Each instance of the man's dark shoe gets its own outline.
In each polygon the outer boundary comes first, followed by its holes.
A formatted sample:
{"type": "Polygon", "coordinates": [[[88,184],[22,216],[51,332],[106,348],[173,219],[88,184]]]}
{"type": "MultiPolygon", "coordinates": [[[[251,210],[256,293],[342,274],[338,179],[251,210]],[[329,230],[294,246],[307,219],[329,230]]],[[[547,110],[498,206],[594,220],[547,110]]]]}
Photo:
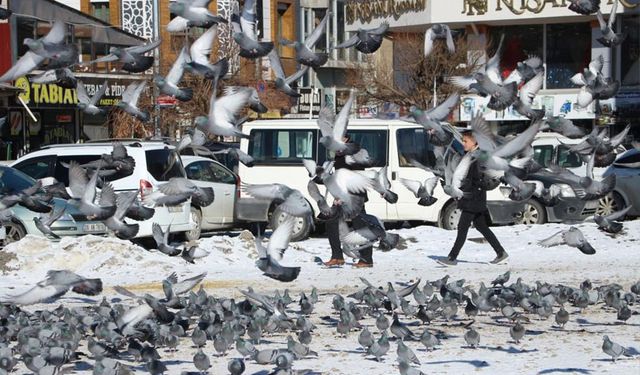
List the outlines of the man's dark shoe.
{"type": "Polygon", "coordinates": [[[499,255],[494,259],[491,261],[489,262],[492,264],[497,264],[505,260],[509,257],[508,253],[505,252],[500,255],[499,255]]]}
{"type": "Polygon", "coordinates": [[[373,267],[373,263],[368,263],[361,260],[357,263],[353,264],[353,267],[356,268],[369,268],[373,267]]]}
{"type": "Polygon", "coordinates": [[[448,258],[444,258],[442,259],[438,259],[437,262],[443,265],[448,266],[453,266],[457,265],[457,260],[453,259],[453,260],[448,258]]]}

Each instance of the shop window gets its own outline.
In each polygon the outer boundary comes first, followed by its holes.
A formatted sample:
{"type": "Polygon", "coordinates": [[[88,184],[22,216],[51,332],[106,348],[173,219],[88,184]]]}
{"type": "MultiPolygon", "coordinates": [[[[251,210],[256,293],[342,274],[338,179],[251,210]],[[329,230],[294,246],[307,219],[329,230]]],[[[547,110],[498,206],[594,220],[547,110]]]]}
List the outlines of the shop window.
{"type": "Polygon", "coordinates": [[[505,35],[500,67],[503,78],[506,78],[516,67],[518,62],[524,61],[531,56],[537,56],[543,59],[543,31],[544,25],[519,25],[515,26],[508,26],[492,28],[491,36],[491,40],[494,50],[489,55],[493,54],[498,45],[501,35],[505,35]]]}
{"type": "Polygon", "coordinates": [[[622,29],[625,34],[626,32],[626,38],[621,47],[621,73],[620,77],[623,85],[640,85],[640,18],[639,14],[634,16],[619,17],[622,19],[622,29]]]}
{"type": "Polygon", "coordinates": [[[547,47],[546,51],[547,77],[547,89],[566,88],[574,88],[575,86],[570,80],[572,76],[579,72],[588,65],[591,60],[591,27],[589,23],[585,22],[576,24],[557,24],[547,25],[547,47]]]}

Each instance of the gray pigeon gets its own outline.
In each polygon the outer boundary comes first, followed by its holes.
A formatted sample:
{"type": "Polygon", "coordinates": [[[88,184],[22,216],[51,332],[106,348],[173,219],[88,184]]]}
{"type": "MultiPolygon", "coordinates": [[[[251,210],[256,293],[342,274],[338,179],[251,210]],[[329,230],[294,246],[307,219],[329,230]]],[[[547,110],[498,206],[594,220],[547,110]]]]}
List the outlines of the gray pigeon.
{"type": "Polygon", "coordinates": [[[139,109],[138,106],[138,102],[141,94],[146,87],[146,80],[139,83],[133,82],[127,86],[125,90],[122,95],[122,100],[117,103],[116,106],[126,112],[143,122],[146,122],[150,120],[150,115],[148,111],[139,109]]]}
{"type": "Polygon", "coordinates": [[[512,107],[521,115],[527,117],[532,120],[536,121],[543,118],[545,114],[544,109],[533,109],[532,107],[534,98],[542,87],[544,79],[544,72],[541,71],[518,89],[518,97],[512,107]]]}
{"type": "Polygon", "coordinates": [[[233,30],[232,36],[234,40],[240,48],[239,55],[249,59],[254,59],[266,56],[273,50],[274,42],[264,41],[265,42],[258,41],[257,29],[258,23],[256,11],[256,0],[247,0],[244,3],[241,15],[234,13],[231,15],[231,19],[233,30]]]}
{"type": "MultiPolygon", "coordinates": [[[[49,69],[37,75],[32,76],[30,80],[32,83],[48,84],[52,83],[64,88],[75,89],[77,85],[78,80],[75,76],[73,72],[67,67],[59,68],[49,69]]],[[[64,65],[64,63],[60,61],[56,63],[59,64],[64,65]]]]}
{"type": "Polygon", "coordinates": [[[572,121],[563,117],[557,116],[552,117],[548,117],[545,121],[545,125],[540,130],[546,130],[547,128],[564,136],[573,139],[581,138],[586,135],[584,129],[578,127],[574,125],[572,121]]]}
{"type": "Polygon", "coordinates": [[[290,215],[298,217],[310,217],[313,211],[309,203],[300,191],[291,188],[283,184],[276,183],[274,184],[243,184],[243,191],[255,198],[272,201],[274,200],[283,201],[278,206],[282,211],[290,215]]]}
{"type": "Polygon", "coordinates": [[[391,333],[395,336],[400,339],[415,340],[416,338],[413,333],[404,323],[400,322],[396,313],[393,313],[393,320],[390,329],[391,333]]]}
{"type": "Polygon", "coordinates": [[[622,222],[618,220],[623,220],[628,212],[633,206],[629,206],[623,209],[612,213],[608,215],[595,215],[594,220],[598,226],[598,228],[608,233],[614,234],[618,233],[622,230],[623,226],[622,222]]]}
{"type": "Polygon", "coordinates": [[[158,189],[144,196],[143,201],[145,205],[152,207],[157,205],[172,206],[180,205],[185,202],[190,198],[198,198],[201,207],[207,206],[213,202],[214,196],[213,191],[199,187],[189,180],[182,177],[171,177],[167,183],[159,185],[158,189]]]}
{"type": "Polygon", "coordinates": [[[611,341],[607,335],[603,335],[603,341],[602,348],[603,352],[611,357],[614,363],[619,357],[623,355],[631,357],[629,350],[616,343],[611,341]]]}
{"type": "Polygon", "coordinates": [[[304,43],[297,41],[280,40],[284,46],[292,46],[296,51],[296,61],[301,64],[314,68],[319,68],[327,62],[328,58],[328,53],[318,53],[314,52],[314,48],[317,43],[325,34],[328,23],[332,13],[331,11],[326,11],[325,15],[309,36],[306,37],[304,43]]]}
{"type": "Polygon", "coordinates": [[[172,244],[169,244],[169,237],[171,225],[170,223],[165,231],[163,231],[160,225],[154,222],[152,225],[152,229],[153,239],[155,240],[158,250],[163,253],[169,256],[176,256],[180,254],[181,250],[177,248],[172,244]]]}
{"type": "Polygon", "coordinates": [[[86,175],[85,170],[76,163],[72,161],[69,166],[69,188],[71,197],[75,200],[79,201],[79,210],[90,219],[102,220],[106,219],[114,214],[116,210],[116,197],[114,189],[110,183],[104,184],[100,195],[98,204],[95,203],[97,178],[99,173],[94,173],[89,180],[86,175]]]}
{"type": "Polygon", "coordinates": [[[228,370],[231,375],[241,375],[245,370],[245,364],[243,360],[241,359],[235,358],[231,360],[230,360],[227,367],[228,370]]]}
{"type": "Polygon", "coordinates": [[[605,22],[604,17],[599,9],[596,13],[602,35],[601,37],[597,39],[601,44],[607,47],[614,47],[620,45],[624,41],[626,37],[626,33],[615,33],[615,26],[614,26],[617,13],[617,9],[619,1],[618,0],[614,0],[614,3],[611,9],[609,20],[605,22]]]}
{"type": "Polygon", "coordinates": [[[199,371],[204,372],[206,372],[211,366],[210,360],[208,355],[205,354],[202,350],[202,348],[199,348],[195,355],[194,353],[193,360],[194,365],[199,371]]]}
{"type": "Polygon", "coordinates": [[[193,96],[193,88],[182,88],[178,87],[184,72],[184,66],[188,58],[187,46],[184,46],[172,66],[166,77],[158,75],[154,76],[154,82],[159,88],[161,93],[172,96],[181,101],[184,102],[191,100],[193,96]]]}
{"type": "Polygon", "coordinates": [[[460,98],[460,94],[454,93],[441,103],[433,108],[428,110],[422,110],[413,106],[410,112],[411,117],[418,123],[428,130],[431,136],[431,140],[438,145],[448,145],[453,138],[451,130],[445,127],[442,122],[447,120],[451,112],[456,106],[460,98]]]}
{"type": "Polygon", "coordinates": [[[77,91],[78,103],[77,107],[87,114],[93,115],[106,113],[106,110],[99,108],[98,104],[101,98],[105,94],[107,87],[107,81],[104,81],[99,90],[90,98],[88,94],[84,85],[82,81],[78,81],[76,89],[77,91]]]}
{"type": "Polygon", "coordinates": [[[525,330],[524,326],[521,325],[519,321],[516,321],[516,324],[511,327],[510,330],[510,335],[512,339],[517,343],[515,344],[519,344],[521,339],[523,338],[525,334],[525,330]]]}
{"type": "Polygon", "coordinates": [[[555,321],[557,325],[561,328],[564,328],[565,325],[569,320],[570,315],[568,311],[564,309],[564,307],[562,304],[560,308],[558,311],[555,316],[555,321]]]}
{"type": "Polygon", "coordinates": [[[421,364],[415,353],[404,343],[403,339],[399,339],[397,349],[398,360],[401,362],[414,363],[418,365],[421,364]]]}
{"type": "Polygon", "coordinates": [[[224,96],[218,98],[217,93],[217,79],[215,79],[209,106],[209,111],[207,116],[199,116],[195,118],[194,122],[196,126],[207,130],[214,135],[223,136],[228,136],[244,138],[251,138],[241,131],[237,122],[237,116],[241,110],[247,106],[255,92],[255,88],[244,87],[227,92],[224,96]]]}
{"type": "Polygon", "coordinates": [[[589,255],[595,254],[596,250],[592,247],[578,228],[572,226],[567,230],[562,230],[543,240],[539,241],[539,245],[546,247],[550,247],[565,244],[569,246],[578,248],[582,253],[589,255]]]}
{"type": "Polygon", "coordinates": [[[353,47],[360,52],[367,54],[373,53],[379,49],[390,25],[385,21],[378,27],[370,29],[365,29],[359,28],[357,32],[352,37],[340,44],[333,47],[335,49],[349,48],[353,47]]]}
{"type": "Polygon", "coordinates": [[[322,135],[319,141],[324,146],[330,151],[339,152],[345,155],[350,155],[360,151],[360,146],[354,143],[348,143],[344,141],[346,135],[351,109],[355,99],[355,91],[351,89],[350,96],[338,114],[336,115],[332,107],[326,105],[320,111],[317,123],[322,135]]]}
{"type": "Polygon", "coordinates": [[[258,251],[259,258],[256,262],[256,266],[268,277],[284,282],[289,282],[295,280],[298,276],[300,272],[300,267],[288,267],[280,265],[279,261],[288,247],[295,220],[293,217],[289,217],[285,220],[272,232],[267,248],[262,245],[262,237],[256,237],[256,248],[258,251]]]}
{"type": "Polygon", "coordinates": [[[212,64],[210,61],[210,56],[212,52],[214,42],[218,34],[218,25],[213,25],[197,39],[191,46],[189,50],[189,54],[185,57],[183,68],[193,74],[199,75],[211,80],[221,79],[227,74],[229,67],[229,63],[226,57],[212,64]]]}
{"type": "Polygon", "coordinates": [[[448,25],[444,24],[435,24],[426,30],[424,40],[425,38],[424,47],[424,57],[429,56],[433,50],[434,46],[434,42],[437,40],[445,40],[448,51],[452,54],[455,53],[455,44],[452,35],[451,31],[448,25]]]}
{"type": "Polygon", "coordinates": [[[64,213],[66,207],[56,207],[49,213],[45,215],[41,213],[40,217],[34,217],[33,219],[37,228],[44,234],[56,239],[61,239],[58,235],[53,232],[51,225],[61,217],[64,213]]]}
{"type": "Polygon", "coordinates": [[[375,341],[369,348],[367,352],[369,355],[373,355],[378,363],[382,357],[387,353],[390,348],[390,346],[387,335],[386,331],[382,333],[382,334],[379,340],[375,341]]]}
{"type": "Polygon", "coordinates": [[[401,360],[399,360],[399,370],[401,375],[425,375],[423,372],[416,368],[410,366],[410,364],[405,361],[401,360]]]}
{"type": "Polygon", "coordinates": [[[302,95],[290,86],[292,85],[306,74],[309,68],[308,66],[303,66],[291,75],[287,77],[283,68],[280,57],[276,50],[272,50],[268,55],[271,67],[275,75],[275,84],[278,89],[291,97],[297,98],[302,95]]]}
{"type": "Polygon", "coordinates": [[[570,0],[569,9],[579,14],[585,15],[589,15],[599,11],[600,7],[600,0],[570,0]]]}
{"type": "Polygon", "coordinates": [[[11,16],[12,12],[10,9],[0,8],[0,19],[5,20],[9,18],[11,16]]]}
{"type": "Polygon", "coordinates": [[[124,192],[117,194],[116,202],[116,209],[113,215],[105,220],[104,222],[107,227],[114,232],[117,237],[121,239],[132,239],[138,232],[139,228],[139,224],[127,224],[124,220],[126,213],[137,198],[137,192],[124,192]]]}
{"type": "Polygon", "coordinates": [[[423,333],[420,338],[421,343],[424,345],[427,351],[434,350],[436,346],[440,345],[440,341],[436,336],[432,334],[426,329],[423,333]]]}
{"type": "Polygon", "coordinates": [[[474,329],[470,327],[465,333],[464,336],[465,342],[472,348],[477,348],[480,342],[480,336],[478,332],[474,329]]]}
{"type": "Polygon", "coordinates": [[[371,332],[365,327],[360,333],[358,338],[358,342],[366,351],[372,344],[373,346],[374,338],[371,332]]]}
{"type": "Polygon", "coordinates": [[[170,12],[180,18],[176,21],[172,20],[173,24],[168,25],[167,27],[170,32],[183,31],[188,27],[205,27],[205,28],[217,23],[227,23],[227,20],[211,12],[208,8],[209,2],[200,0],[177,0],[171,2],[169,5],[170,12]]]}
{"type": "Polygon", "coordinates": [[[151,56],[145,56],[144,54],[160,46],[162,40],[157,40],[144,45],[123,48],[119,47],[110,47],[109,54],[88,63],[89,64],[118,61],[124,63],[122,69],[131,73],[139,73],[148,70],[153,64],[154,58],[151,56]]]}
{"type": "Polygon", "coordinates": [[[92,296],[99,294],[102,290],[102,281],[99,279],[88,279],[66,270],[58,271],[51,270],[47,272],[47,277],[25,292],[18,295],[5,297],[0,299],[0,303],[10,303],[18,305],[30,305],[34,304],[54,301],[66,293],[71,289],[77,293],[92,296]]]}

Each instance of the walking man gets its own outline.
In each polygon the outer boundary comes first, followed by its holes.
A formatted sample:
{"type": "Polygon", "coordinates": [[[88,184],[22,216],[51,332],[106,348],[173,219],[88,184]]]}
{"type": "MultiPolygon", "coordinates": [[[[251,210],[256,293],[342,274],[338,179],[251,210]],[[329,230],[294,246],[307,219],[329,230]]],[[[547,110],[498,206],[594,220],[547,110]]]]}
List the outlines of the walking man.
{"type": "MultiPolygon", "coordinates": [[[[457,265],[457,258],[461,249],[466,241],[468,230],[472,222],[477,230],[482,234],[492,247],[496,253],[496,258],[491,261],[493,265],[501,262],[508,258],[508,255],[488,225],[489,211],[488,213],[486,198],[486,188],[483,182],[482,173],[479,168],[477,160],[473,160],[469,168],[467,175],[463,180],[461,185],[461,189],[464,193],[463,197],[458,200],[458,208],[462,211],[457,228],[457,236],[454,244],[447,258],[439,260],[440,263],[449,266],[457,265]]],[[[470,130],[463,133],[462,143],[465,152],[472,152],[478,149],[478,145],[470,130]]]]}

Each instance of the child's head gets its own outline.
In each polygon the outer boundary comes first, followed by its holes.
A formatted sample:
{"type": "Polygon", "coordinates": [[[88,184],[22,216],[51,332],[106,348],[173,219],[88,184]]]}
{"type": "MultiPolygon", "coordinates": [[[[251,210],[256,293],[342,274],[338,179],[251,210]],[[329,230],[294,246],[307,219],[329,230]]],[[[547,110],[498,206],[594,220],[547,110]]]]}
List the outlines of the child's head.
{"type": "Polygon", "coordinates": [[[462,133],[462,144],[465,151],[468,152],[474,150],[477,146],[477,142],[472,132],[471,131],[467,131],[462,133]]]}

